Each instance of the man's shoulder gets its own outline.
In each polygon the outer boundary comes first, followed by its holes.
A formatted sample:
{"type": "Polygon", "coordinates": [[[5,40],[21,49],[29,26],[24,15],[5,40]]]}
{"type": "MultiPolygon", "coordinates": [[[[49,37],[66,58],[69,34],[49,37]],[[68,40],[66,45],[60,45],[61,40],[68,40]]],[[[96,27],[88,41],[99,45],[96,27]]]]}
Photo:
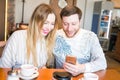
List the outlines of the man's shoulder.
{"type": "Polygon", "coordinates": [[[97,35],[93,32],[89,30],[82,29],[81,31],[81,35],[82,33],[83,37],[92,38],[96,37],[97,35]]]}
{"type": "Polygon", "coordinates": [[[93,31],[87,30],[86,29],[82,29],[82,31],[84,34],[91,35],[96,35],[93,31]]]}

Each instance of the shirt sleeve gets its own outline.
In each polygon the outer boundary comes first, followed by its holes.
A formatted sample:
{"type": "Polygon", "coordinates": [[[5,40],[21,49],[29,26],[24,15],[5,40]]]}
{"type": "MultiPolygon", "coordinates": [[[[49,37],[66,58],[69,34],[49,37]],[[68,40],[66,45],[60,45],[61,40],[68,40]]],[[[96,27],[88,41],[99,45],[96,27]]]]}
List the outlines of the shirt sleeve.
{"type": "Polygon", "coordinates": [[[90,50],[91,54],[91,58],[90,62],[85,64],[85,69],[86,67],[85,72],[93,72],[106,69],[107,66],[105,56],[101,46],[97,37],[95,34],[90,35],[92,36],[91,39],[91,46],[90,44],[91,48],[90,50]]]}
{"type": "Polygon", "coordinates": [[[17,39],[18,33],[16,32],[14,32],[10,37],[7,42],[4,48],[2,55],[0,59],[0,67],[9,68],[11,68],[14,64],[15,66],[15,55],[17,51],[17,44],[16,44],[18,40],[17,39]]]}

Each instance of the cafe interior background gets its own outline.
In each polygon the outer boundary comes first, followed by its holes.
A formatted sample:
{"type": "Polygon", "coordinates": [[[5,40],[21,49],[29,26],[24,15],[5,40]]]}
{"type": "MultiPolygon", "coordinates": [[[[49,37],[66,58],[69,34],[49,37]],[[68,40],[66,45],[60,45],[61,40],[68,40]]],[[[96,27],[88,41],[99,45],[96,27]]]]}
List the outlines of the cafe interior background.
{"type": "MultiPolygon", "coordinates": [[[[59,28],[61,28],[61,20],[59,14],[61,10],[66,4],[69,5],[73,5],[77,6],[81,9],[83,14],[82,17],[81,24],[81,28],[88,29],[86,30],[91,30],[97,34],[101,45],[104,51],[108,61],[108,66],[112,66],[113,68],[113,64],[116,67],[120,67],[120,0],[0,0],[0,39],[0,57],[2,54],[2,50],[3,50],[8,38],[9,38],[12,33],[16,30],[22,29],[26,29],[33,11],[36,7],[38,5],[41,3],[45,3],[50,4],[55,11],[57,15],[57,17],[59,21],[59,28]],[[111,61],[114,62],[112,65],[111,61]]],[[[120,71],[120,68],[119,69],[120,71]]]]}

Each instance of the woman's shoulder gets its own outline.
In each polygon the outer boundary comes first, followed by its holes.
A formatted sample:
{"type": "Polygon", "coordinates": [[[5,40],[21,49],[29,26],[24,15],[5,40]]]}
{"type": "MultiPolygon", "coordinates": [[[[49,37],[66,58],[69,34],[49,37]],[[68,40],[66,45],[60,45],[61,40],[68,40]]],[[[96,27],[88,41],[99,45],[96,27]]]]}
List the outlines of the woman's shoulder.
{"type": "Polygon", "coordinates": [[[27,31],[25,30],[18,30],[14,32],[13,31],[13,35],[21,35],[26,34],[27,31]]]}
{"type": "Polygon", "coordinates": [[[17,37],[15,38],[19,37],[23,37],[26,36],[27,30],[18,30],[14,32],[13,32],[11,36],[12,37],[17,37]]]}
{"type": "Polygon", "coordinates": [[[23,33],[27,32],[27,30],[17,30],[13,33],[23,33]]]}

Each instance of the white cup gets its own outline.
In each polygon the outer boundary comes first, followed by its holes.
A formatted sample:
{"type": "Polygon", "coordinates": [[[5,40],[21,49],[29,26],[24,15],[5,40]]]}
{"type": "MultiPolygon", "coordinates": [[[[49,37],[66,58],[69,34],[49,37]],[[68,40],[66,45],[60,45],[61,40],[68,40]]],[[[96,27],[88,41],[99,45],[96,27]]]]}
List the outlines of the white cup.
{"type": "Polygon", "coordinates": [[[99,78],[97,74],[91,73],[84,73],[84,75],[83,80],[98,80],[99,78]]]}
{"type": "Polygon", "coordinates": [[[33,65],[29,64],[25,64],[21,66],[21,68],[20,72],[22,76],[31,76],[38,71],[38,68],[33,65]]]}

